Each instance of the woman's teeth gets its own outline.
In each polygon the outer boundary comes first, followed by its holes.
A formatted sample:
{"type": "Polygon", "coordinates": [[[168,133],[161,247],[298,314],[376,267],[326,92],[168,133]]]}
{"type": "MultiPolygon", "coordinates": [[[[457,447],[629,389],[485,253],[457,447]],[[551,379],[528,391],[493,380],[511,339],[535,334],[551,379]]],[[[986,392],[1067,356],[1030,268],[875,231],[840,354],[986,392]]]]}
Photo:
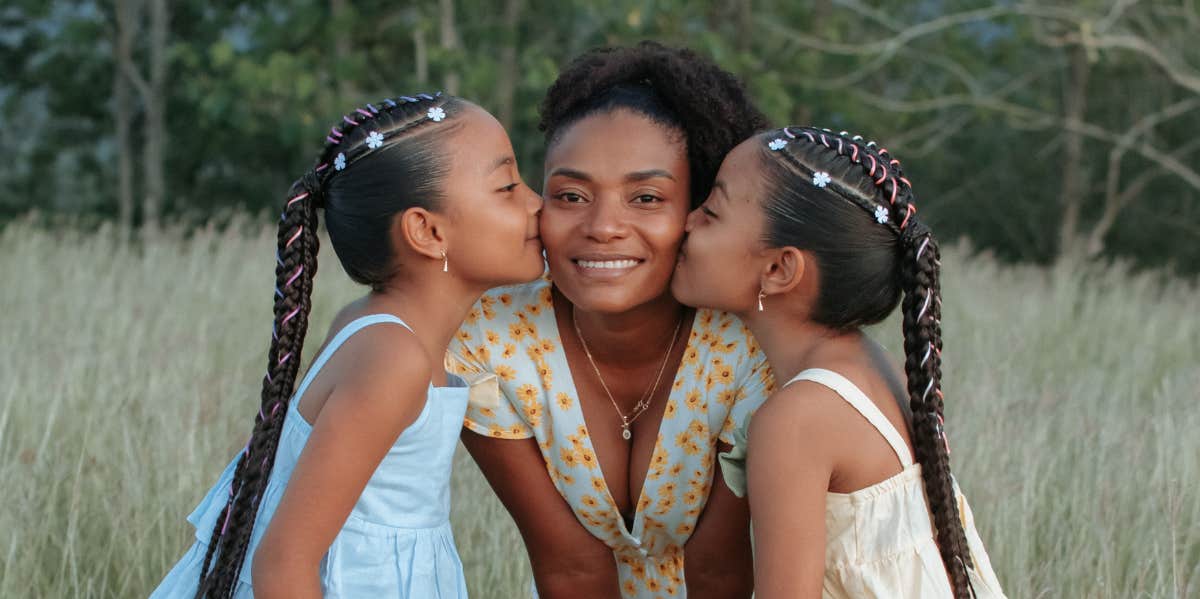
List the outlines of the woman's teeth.
{"type": "Polygon", "coordinates": [[[575,263],[584,268],[607,269],[618,269],[631,268],[637,265],[639,261],[631,259],[625,259],[623,260],[611,260],[603,261],[581,260],[576,260],[575,263]]]}

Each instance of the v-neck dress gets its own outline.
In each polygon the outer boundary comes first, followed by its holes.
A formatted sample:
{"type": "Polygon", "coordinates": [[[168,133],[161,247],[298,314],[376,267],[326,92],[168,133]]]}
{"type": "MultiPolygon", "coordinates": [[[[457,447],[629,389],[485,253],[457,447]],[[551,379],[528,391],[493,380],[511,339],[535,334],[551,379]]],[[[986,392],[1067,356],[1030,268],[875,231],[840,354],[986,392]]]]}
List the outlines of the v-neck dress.
{"type": "Polygon", "coordinates": [[[450,346],[446,362],[453,371],[476,382],[486,378],[494,392],[479,392],[488,385],[474,383],[464,425],[473,432],[501,439],[536,438],[552,481],[586,529],[613,549],[624,598],[685,596],[683,548],[705,506],[713,479],[718,439],[733,444],[736,431],[771,392],[774,383],[763,354],[744,325],[731,314],[699,309],[678,371],[674,379],[630,531],[608,490],[591,441],[559,334],[551,297],[551,283],[545,278],[532,283],[496,289],[480,298],[450,346]]]}

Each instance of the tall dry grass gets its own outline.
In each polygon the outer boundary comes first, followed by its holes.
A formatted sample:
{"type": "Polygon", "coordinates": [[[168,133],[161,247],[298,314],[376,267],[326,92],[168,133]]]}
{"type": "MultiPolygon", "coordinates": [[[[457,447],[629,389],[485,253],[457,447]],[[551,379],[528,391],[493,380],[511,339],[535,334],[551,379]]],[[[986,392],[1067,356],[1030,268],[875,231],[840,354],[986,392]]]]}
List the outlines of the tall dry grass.
{"type": "MultiPolygon", "coordinates": [[[[0,232],[0,581],[0,597],[144,597],[193,538],[184,518],[245,438],[254,411],[269,330],[273,232],[244,222],[225,229],[163,235],[139,245],[119,244],[110,232],[52,232],[17,223],[0,232]]],[[[945,384],[955,471],[972,503],[998,574],[1011,597],[1200,597],[1200,317],[1196,285],[1118,266],[1064,263],[1050,269],[1004,266],[958,249],[944,257],[945,384]]],[[[471,591],[477,597],[519,597],[528,590],[528,568],[516,529],[469,460],[460,455],[455,476],[455,528],[471,591]]],[[[315,293],[309,351],[321,340],[335,309],[359,293],[325,250],[315,293]]],[[[872,332],[888,346],[899,346],[899,325],[893,320],[872,332]]]]}

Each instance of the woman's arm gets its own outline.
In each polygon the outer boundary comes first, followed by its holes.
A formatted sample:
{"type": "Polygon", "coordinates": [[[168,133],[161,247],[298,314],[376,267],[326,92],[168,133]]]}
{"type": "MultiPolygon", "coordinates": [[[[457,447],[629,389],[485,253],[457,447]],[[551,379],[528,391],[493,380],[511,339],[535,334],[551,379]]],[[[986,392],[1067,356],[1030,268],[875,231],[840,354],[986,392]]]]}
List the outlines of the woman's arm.
{"type": "MultiPolygon", "coordinates": [[[[750,537],[750,515],[748,501],[736,496],[725,483],[719,463],[714,463],[714,478],[706,506],[685,546],[685,575],[688,597],[694,599],[718,599],[749,598],[753,591],[753,561],[750,537]]],[[[717,452],[726,452],[731,448],[728,444],[719,441],[717,452]]]]}
{"type": "Polygon", "coordinates": [[[322,592],[318,571],[320,561],[336,537],[371,476],[401,433],[419,416],[427,399],[430,365],[416,339],[406,332],[378,328],[362,332],[340,349],[343,364],[352,365],[323,405],[278,507],[255,554],[252,573],[255,596],[263,599],[282,598],[321,598],[322,592]],[[369,346],[389,348],[385,351],[364,351],[369,346]]]}
{"type": "Polygon", "coordinates": [[[620,596],[615,558],[610,548],[586,530],[554,486],[546,470],[545,462],[535,439],[493,439],[464,429],[461,439],[499,498],[513,518],[523,538],[528,553],[540,599],[611,599],[620,596]]]}
{"type": "Polygon", "coordinates": [[[771,397],[751,419],[747,457],[748,496],[752,516],[755,548],[754,584],[757,599],[821,598],[824,571],[826,494],[829,487],[832,459],[828,449],[836,441],[830,438],[822,412],[829,410],[817,398],[797,393],[803,384],[795,384],[771,397]]]}

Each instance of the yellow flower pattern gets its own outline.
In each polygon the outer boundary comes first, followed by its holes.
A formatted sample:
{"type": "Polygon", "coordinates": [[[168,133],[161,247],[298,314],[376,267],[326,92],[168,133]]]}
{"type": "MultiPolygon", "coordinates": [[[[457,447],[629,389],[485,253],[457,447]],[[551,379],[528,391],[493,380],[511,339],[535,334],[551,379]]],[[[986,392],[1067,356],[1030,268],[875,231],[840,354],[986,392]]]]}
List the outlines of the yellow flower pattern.
{"type": "Polygon", "coordinates": [[[459,373],[495,373],[502,396],[496,406],[469,405],[464,425],[477,433],[505,439],[536,438],[552,481],[588,531],[612,548],[618,565],[619,583],[624,598],[682,597],[685,593],[683,547],[694,529],[712,487],[717,439],[732,444],[734,430],[741,426],[768,394],[774,383],[761,351],[740,321],[727,313],[698,310],[679,371],[675,374],[656,444],[636,508],[632,531],[627,529],[603,477],[584,419],[559,337],[553,307],[550,282],[544,278],[533,283],[495,290],[483,296],[450,346],[449,359],[459,373]]]}

